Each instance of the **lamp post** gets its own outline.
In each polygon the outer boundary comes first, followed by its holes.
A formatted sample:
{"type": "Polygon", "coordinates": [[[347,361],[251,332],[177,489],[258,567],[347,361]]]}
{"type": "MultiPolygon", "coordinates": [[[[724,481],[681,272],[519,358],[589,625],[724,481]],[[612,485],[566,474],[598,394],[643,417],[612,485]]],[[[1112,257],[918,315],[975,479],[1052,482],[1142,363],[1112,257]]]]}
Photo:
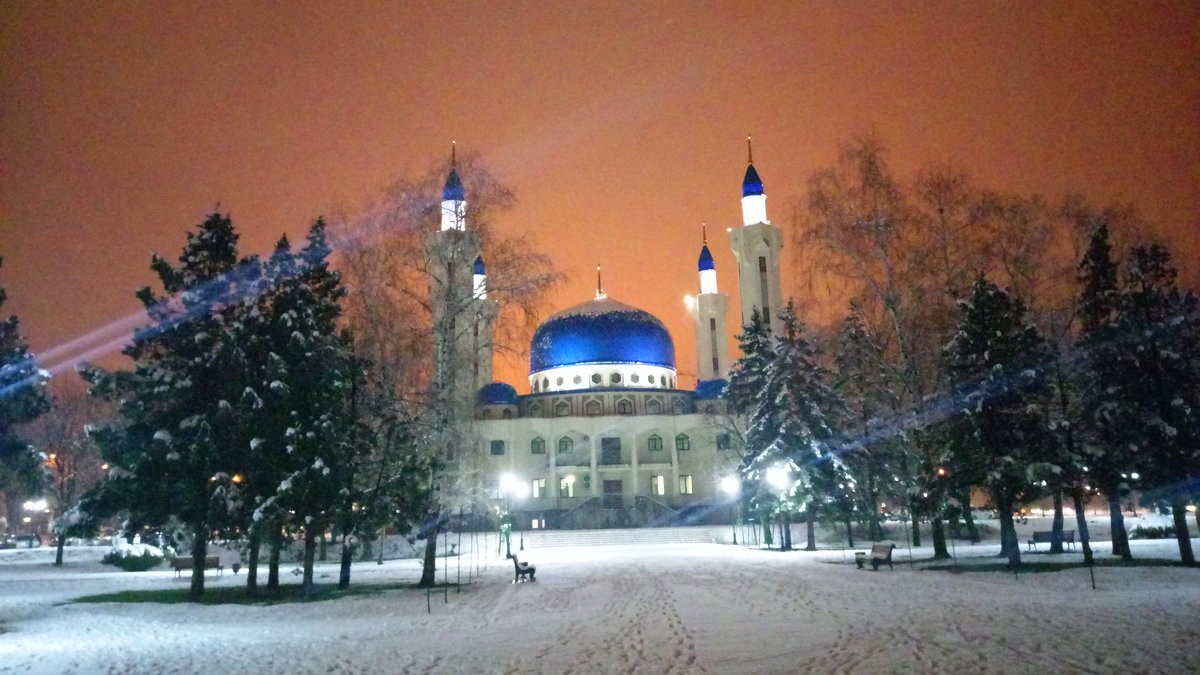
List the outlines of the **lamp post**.
{"type": "Polygon", "coordinates": [[[738,544],[736,527],[738,519],[737,514],[740,509],[740,501],[739,496],[741,485],[739,479],[735,476],[726,476],[721,479],[720,484],[721,489],[732,499],[735,507],[731,511],[732,544],[736,546],[738,544]]]}
{"type": "MultiPolygon", "coordinates": [[[[525,483],[511,474],[503,474],[500,479],[500,489],[505,498],[506,514],[505,533],[506,556],[511,555],[511,531],[514,521],[513,513],[511,509],[513,496],[522,501],[527,494],[528,488],[525,483]]],[[[520,550],[524,551],[523,538],[523,530],[520,530],[520,550]]]]}
{"type": "Polygon", "coordinates": [[[782,538],[780,545],[780,551],[791,550],[791,544],[790,519],[784,510],[783,499],[784,492],[791,486],[789,467],[783,464],[776,464],[767,469],[765,476],[768,484],[776,491],[780,506],[781,512],[785,514],[783,518],[783,525],[786,529],[781,532],[782,538]]]}

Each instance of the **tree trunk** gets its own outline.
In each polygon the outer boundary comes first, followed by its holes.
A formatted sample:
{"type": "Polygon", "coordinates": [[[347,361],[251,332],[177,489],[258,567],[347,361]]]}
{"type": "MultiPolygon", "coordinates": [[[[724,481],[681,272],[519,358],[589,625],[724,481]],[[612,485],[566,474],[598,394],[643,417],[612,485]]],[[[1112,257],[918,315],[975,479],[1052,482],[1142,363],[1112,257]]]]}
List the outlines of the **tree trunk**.
{"type": "Polygon", "coordinates": [[[247,590],[248,594],[253,595],[257,593],[257,571],[260,553],[261,539],[261,528],[257,524],[251,528],[248,545],[247,578],[247,590]]]}
{"type": "Polygon", "coordinates": [[[970,489],[968,486],[964,491],[960,498],[960,502],[962,505],[964,521],[967,535],[973,545],[981,541],[976,523],[975,523],[970,502],[970,489]]]}
{"type": "Polygon", "coordinates": [[[313,581],[313,575],[316,549],[317,545],[315,534],[311,528],[306,527],[304,537],[303,569],[302,582],[302,595],[311,595],[314,586],[313,581]]]}
{"type": "Polygon", "coordinates": [[[1133,559],[1129,545],[1128,536],[1124,524],[1124,518],[1118,497],[1109,496],[1110,521],[1112,534],[1112,554],[1121,557],[1124,561],[1129,562],[1133,559]]]}
{"type": "Polygon", "coordinates": [[[934,553],[933,555],[934,559],[949,559],[950,557],[947,546],[945,529],[943,525],[943,521],[940,515],[935,515],[931,520],[931,536],[933,543],[934,553]]]}
{"type": "Polygon", "coordinates": [[[426,545],[424,555],[422,575],[418,585],[422,587],[432,587],[436,585],[436,567],[437,537],[440,530],[440,514],[432,514],[429,520],[429,525],[426,531],[426,545]]]}
{"type": "Polygon", "coordinates": [[[276,525],[270,526],[268,572],[268,576],[267,589],[273,591],[278,590],[280,582],[279,575],[279,568],[283,536],[280,528],[276,525]]]}
{"type": "Polygon", "coordinates": [[[1064,527],[1063,500],[1061,490],[1055,492],[1053,496],[1054,514],[1052,524],[1052,539],[1049,551],[1051,553],[1063,553],[1063,548],[1062,535],[1064,527]]]}
{"type": "Polygon", "coordinates": [[[1171,503],[1175,533],[1180,551],[1181,561],[1186,565],[1195,565],[1195,559],[1186,520],[1186,499],[1177,496],[1171,503]]]}
{"type": "Polygon", "coordinates": [[[912,547],[921,547],[920,522],[916,509],[910,509],[911,519],[912,543],[912,547]]]}
{"type": "Polygon", "coordinates": [[[945,510],[946,516],[945,530],[948,537],[952,539],[958,539],[961,535],[960,519],[959,518],[961,509],[957,506],[951,506],[945,510]]]}
{"type": "Polygon", "coordinates": [[[1076,488],[1072,493],[1074,508],[1076,514],[1077,528],[1079,532],[1081,547],[1083,552],[1085,564],[1089,566],[1094,564],[1093,552],[1090,545],[1090,537],[1086,517],[1082,490],[1076,488]]]}
{"type": "Polygon", "coordinates": [[[1005,497],[996,499],[999,511],[1001,530],[1001,557],[1007,557],[1011,568],[1017,568],[1020,564],[1020,547],[1015,531],[1015,525],[1013,519],[1013,504],[1011,498],[1005,497]]]}
{"type": "Polygon", "coordinates": [[[353,558],[354,548],[350,541],[349,536],[343,534],[342,541],[342,547],[339,578],[338,588],[343,590],[349,587],[351,576],[351,569],[353,558]]]}
{"type": "Polygon", "coordinates": [[[806,522],[806,551],[817,551],[817,546],[816,541],[815,530],[817,515],[816,510],[810,502],[806,522]]]}
{"type": "Polygon", "coordinates": [[[848,512],[845,516],[845,521],[848,543],[848,548],[855,548],[853,529],[853,523],[851,517],[848,512]]]}
{"type": "Polygon", "coordinates": [[[765,545],[769,550],[773,545],[773,536],[772,536],[770,520],[768,515],[764,514],[762,518],[763,536],[765,545]]]}
{"type": "Polygon", "coordinates": [[[190,602],[197,602],[202,599],[204,591],[205,560],[207,551],[207,528],[193,527],[192,532],[193,539],[192,544],[192,554],[193,562],[191,582],[187,597],[190,602]]]}
{"type": "Polygon", "coordinates": [[[54,561],[54,566],[61,567],[63,563],[64,549],[66,537],[63,534],[57,537],[55,563],[54,561]]]}
{"type": "Polygon", "coordinates": [[[868,521],[869,536],[872,541],[879,541],[883,538],[880,518],[879,497],[877,493],[875,474],[873,463],[868,463],[867,487],[870,511],[868,521]]]}
{"type": "Polygon", "coordinates": [[[319,544],[319,548],[318,559],[323,562],[327,561],[327,556],[328,540],[327,536],[323,533],[320,539],[319,544]]]}
{"type": "Polygon", "coordinates": [[[369,560],[373,557],[373,542],[368,539],[362,542],[362,551],[359,560],[361,562],[365,562],[369,560]]]}

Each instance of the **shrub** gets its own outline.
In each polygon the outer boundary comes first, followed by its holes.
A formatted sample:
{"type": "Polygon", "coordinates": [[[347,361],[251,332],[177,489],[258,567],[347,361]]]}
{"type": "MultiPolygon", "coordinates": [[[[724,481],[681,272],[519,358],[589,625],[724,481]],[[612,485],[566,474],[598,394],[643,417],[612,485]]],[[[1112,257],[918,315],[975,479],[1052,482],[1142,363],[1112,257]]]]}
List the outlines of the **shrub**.
{"type": "Polygon", "coordinates": [[[158,555],[148,550],[144,551],[140,554],[135,554],[127,549],[114,549],[105,555],[100,562],[104,564],[113,565],[125,571],[143,571],[151,569],[161,564],[164,559],[163,555],[158,555]]]}
{"type": "Polygon", "coordinates": [[[1169,525],[1160,527],[1158,526],[1145,527],[1139,526],[1134,528],[1129,535],[1129,539],[1152,539],[1175,538],[1175,531],[1173,526],[1169,525]]]}

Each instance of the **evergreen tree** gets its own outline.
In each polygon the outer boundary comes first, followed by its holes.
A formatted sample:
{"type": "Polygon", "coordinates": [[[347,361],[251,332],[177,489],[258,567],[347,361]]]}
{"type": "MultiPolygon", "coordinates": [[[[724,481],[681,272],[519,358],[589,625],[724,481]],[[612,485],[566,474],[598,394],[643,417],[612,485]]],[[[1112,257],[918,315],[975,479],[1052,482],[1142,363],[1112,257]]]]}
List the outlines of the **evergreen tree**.
{"type": "Polygon", "coordinates": [[[1036,491],[1029,471],[1035,464],[1044,463],[1049,455],[1044,408],[1046,392],[1042,370],[1048,361],[1046,342],[1029,322],[1025,305],[981,276],[977,277],[970,299],[960,302],[959,330],[946,349],[947,368],[961,397],[961,411],[950,421],[954,444],[954,471],[964,480],[981,484],[990,494],[1000,514],[1002,550],[1014,567],[1020,564],[1020,550],[1013,523],[1014,508],[1036,491]]]}
{"type": "Polygon", "coordinates": [[[747,470],[750,476],[761,481],[773,469],[785,469],[790,473],[787,483],[780,492],[780,510],[785,522],[785,549],[790,547],[788,517],[797,502],[803,505],[807,523],[807,550],[815,550],[815,520],[827,505],[844,506],[849,501],[853,491],[853,484],[843,463],[835,452],[835,419],[841,412],[841,403],[830,385],[830,373],[818,364],[816,351],[805,336],[803,323],[796,317],[793,304],[789,302],[781,314],[782,333],[774,344],[774,357],[768,364],[755,410],[749,422],[748,436],[753,452],[747,470]]]}
{"type": "Polygon", "coordinates": [[[1169,251],[1161,245],[1137,246],[1130,253],[1126,275],[1118,296],[1118,332],[1127,339],[1119,340],[1106,367],[1113,370],[1119,385],[1110,391],[1109,402],[1114,421],[1120,419],[1120,428],[1109,428],[1106,433],[1119,434],[1136,457],[1134,464],[1149,495],[1168,501],[1171,507],[1182,563],[1195,564],[1186,519],[1186,507],[1190,498],[1197,496],[1200,479],[1200,318],[1196,295],[1182,292],[1176,286],[1176,270],[1171,266],[1169,251]]]}
{"type": "MultiPolygon", "coordinates": [[[[25,338],[21,334],[17,316],[9,316],[6,320],[0,321],[0,493],[7,495],[35,492],[41,484],[43,477],[40,458],[31,446],[17,435],[14,426],[33,420],[50,408],[50,399],[45,390],[46,373],[37,368],[34,356],[29,353],[25,338]]],[[[0,309],[7,298],[4,290],[0,287],[0,309]]]]}
{"type": "MultiPolygon", "coordinates": [[[[212,532],[231,526],[238,508],[233,468],[239,465],[242,448],[234,442],[233,403],[243,395],[244,360],[231,328],[254,307],[257,288],[257,260],[237,261],[237,238],[229,218],[213,213],[189,236],[176,268],[156,254],[151,263],[167,295],[159,297],[147,287],[137,293],[153,323],[137,332],[123,353],[134,361],[134,371],[105,372],[91,367],[83,369],[95,395],[120,403],[121,422],[95,430],[94,438],[110,468],[108,479],[99,486],[86,510],[101,516],[122,511],[128,515],[127,533],[140,529],[142,525],[167,526],[178,522],[190,536],[192,558],[203,561],[212,532]]],[[[204,591],[204,565],[194,565],[188,598],[198,600],[204,591]]]]}
{"type": "Polygon", "coordinates": [[[730,410],[737,414],[750,415],[756,407],[761,393],[768,365],[774,359],[774,350],[769,326],[755,306],[752,310],[750,323],[743,328],[743,333],[737,336],[741,354],[731,367],[727,385],[721,396],[728,402],[730,410]]]}
{"type": "Polygon", "coordinates": [[[1130,490],[1128,479],[1134,457],[1123,433],[1125,413],[1111,396],[1122,385],[1114,354],[1118,344],[1118,266],[1112,258],[1107,225],[1101,221],[1092,231],[1087,249],[1077,268],[1080,289],[1077,314],[1080,324],[1077,351],[1085,355],[1086,366],[1077,378],[1083,412],[1083,460],[1081,468],[1108,498],[1113,553],[1128,561],[1132,559],[1120,501],[1130,490]]]}

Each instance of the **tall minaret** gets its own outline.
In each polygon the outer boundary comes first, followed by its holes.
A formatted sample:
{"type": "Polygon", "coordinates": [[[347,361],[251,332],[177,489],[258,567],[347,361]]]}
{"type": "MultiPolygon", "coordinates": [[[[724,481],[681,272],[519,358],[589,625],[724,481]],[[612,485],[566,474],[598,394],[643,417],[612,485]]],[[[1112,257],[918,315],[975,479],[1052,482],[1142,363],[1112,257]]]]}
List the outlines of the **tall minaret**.
{"type": "Polygon", "coordinates": [[[476,262],[480,262],[481,241],[478,234],[467,229],[465,194],[457,171],[455,154],[452,147],[451,168],[443,189],[440,230],[427,234],[423,242],[429,279],[433,329],[433,367],[434,395],[444,399],[436,403],[449,405],[466,415],[473,405],[477,391],[491,380],[491,330],[496,308],[495,302],[477,294],[479,282],[486,288],[486,278],[479,280],[476,274],[476,262]]]}
{"type": "Polygon", "coordinates": [[[782,233],[767,220],[763,184],[753,164],[752,146],[747,138],[748,164],[742,186],[742,198],[743,226],[730,229],[731,246],[738,263],[741,322],[743,326],[749,323],[752,311],[756,307],[766,317],[775,335],[781,331],[779,315],[783,302],[780,277],[780,254],[782,247],[782,233]]]}
{"type": "Polygon", "coordinates": [[[700,292],[696,299],[696,330],[697,376],[698,382],[726,379],[729,362],[728,358],[727,325],[728,296],[719,293],[713,258],[709,250],[705,231],[698,263],[700,292]]]}

